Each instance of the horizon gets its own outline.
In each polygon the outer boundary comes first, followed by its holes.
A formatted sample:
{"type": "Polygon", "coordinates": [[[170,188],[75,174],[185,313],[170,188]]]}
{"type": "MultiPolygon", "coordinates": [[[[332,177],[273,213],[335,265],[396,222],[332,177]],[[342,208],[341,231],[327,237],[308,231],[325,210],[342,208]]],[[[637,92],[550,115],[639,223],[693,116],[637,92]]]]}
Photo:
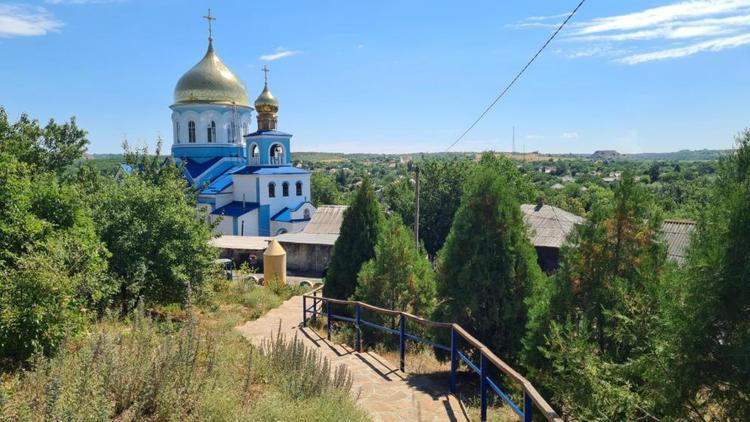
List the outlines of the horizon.
{"type": "MultiPolygon", "coordinates": [[[[78,125],[89,132],[91,154],[116,154],[124,138],[133,146],[153,146],[160,135],[165,151],[171,144],[170,109],[176,80],[203,57],[207,42],[206,10],[212,5],[214,44],[219,57],[245,82],[251,102],[262,89],[262,65],[270,65],[270,86],[280,103],[279,128],[293,134],[293,151],[382,154],[440,153],[455,140],[529,59],[576,3],[544,1],[537,4],[478,2],[456,11],[448,2],[353,4],[332,1],[317,5],[290,1],[285,7],[237,2],[148,2],[132,0],[51,0],[0,4],[0,47],[6,60],[0,66],[2,102],[12,121],[24,113],[45,123],[50,117],[61,122],[75,115],[78,125]]],[[[750,1],[646,1],[615,4],[588,2],[503,99],[457,147],[455,152],[512,151],[512,127],[516,129],[515,153],[537,151],[547,154],[590,154],[597,150],[614,150],[626,154],[733,148],[735,135],[749,125],[744,104],[749,91],[743,70],[750,64],[750,1]]]]}

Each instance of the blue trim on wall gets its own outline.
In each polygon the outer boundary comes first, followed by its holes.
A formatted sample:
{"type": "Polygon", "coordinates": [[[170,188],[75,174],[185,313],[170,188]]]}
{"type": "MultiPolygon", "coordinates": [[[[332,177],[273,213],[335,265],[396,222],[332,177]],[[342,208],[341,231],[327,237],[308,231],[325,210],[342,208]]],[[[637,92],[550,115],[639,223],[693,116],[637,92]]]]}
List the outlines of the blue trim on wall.
{"type": "Polygon", "coordinates": [[[260,178],[257,178],[255,179],[256,183],[256,202],[259,203],[260,203],[260,178]]]}
{"type": "Polygon", "coordinates": [[[270,236],[270,205],[261,205],[259,209],[259,236],[270,236]]]}

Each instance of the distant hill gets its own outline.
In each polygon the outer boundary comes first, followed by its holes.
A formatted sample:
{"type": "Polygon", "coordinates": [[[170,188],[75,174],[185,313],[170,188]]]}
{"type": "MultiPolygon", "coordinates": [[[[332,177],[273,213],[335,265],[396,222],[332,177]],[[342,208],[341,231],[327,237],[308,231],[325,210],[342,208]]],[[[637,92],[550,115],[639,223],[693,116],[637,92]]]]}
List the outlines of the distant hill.
{"type": "Polygon", "coordinates": [[[713,150],[703,149],[701,150],[681,150],[676,152],[656,153],[625,154],[623,158],[637,160],[659,160],[692,161],[700,161],[717,160],[721,156],[729,152],[731,150],[713,150]]]}

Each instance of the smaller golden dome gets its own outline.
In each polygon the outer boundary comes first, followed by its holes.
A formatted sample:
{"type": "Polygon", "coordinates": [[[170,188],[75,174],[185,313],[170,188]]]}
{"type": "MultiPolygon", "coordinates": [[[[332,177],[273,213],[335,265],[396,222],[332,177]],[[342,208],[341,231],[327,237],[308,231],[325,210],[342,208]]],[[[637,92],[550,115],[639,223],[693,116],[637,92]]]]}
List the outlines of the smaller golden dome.
{"type": "Polygon", "coordinates": [[[255,102],[255,107],[258,113],[277,113],[279,104],[277,100],[271,93],[266,83],[262,92],[258,97],[255,102]]]}

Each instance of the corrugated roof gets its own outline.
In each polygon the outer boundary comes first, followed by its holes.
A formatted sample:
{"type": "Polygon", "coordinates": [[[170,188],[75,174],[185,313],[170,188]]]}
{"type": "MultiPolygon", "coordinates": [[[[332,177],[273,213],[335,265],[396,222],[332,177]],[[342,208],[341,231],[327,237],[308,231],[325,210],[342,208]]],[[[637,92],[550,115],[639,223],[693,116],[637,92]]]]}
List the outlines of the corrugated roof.
{"type": "Polygon", "coordinates": [[[347,209],[347,206],[339,205],[322,205],[317,208],[310,221],[303,230],[303,233],[314,234],[339,234],[341,225],[343,220],[344,211],[347,209]]]}
{"type": "Polygon", "coordinates": [[[690,242],[691,235],[695,229],[696,225],[695,221],[685,220],[673,220],[667,219],[663,222],[661,231],[667,246],[667,255],[669,259],[681,264],[685,263],[686,252],[690,242]]]}
{"type": "Polygon", "coordinates": [[[529,239],[535,247],[547,247],[560,248],[563,244],[568,234],[572,232],[575,225],[584,223],[584,219],[581,217],[553,206],[547,205],[522,204],[521,209],[524,215],[523,218],[528,227],[529,239]]]}
{"type": "Polygon", "coordinates": [[[279,242],[284,243],[307,244],[333,245],[338,237],[338,234],[317,234],[301,232],[296,233],[285,233],[278,236],[276,238],[279,242]]]}
{"type": "Polygon", "coordinates": [[[223,249],[248,250],[265,250],[269,242],[272,238],[268,237],[254,236],[243,236],[223,235],[213,239],[209,242],[214,246],[223,249]]]}

